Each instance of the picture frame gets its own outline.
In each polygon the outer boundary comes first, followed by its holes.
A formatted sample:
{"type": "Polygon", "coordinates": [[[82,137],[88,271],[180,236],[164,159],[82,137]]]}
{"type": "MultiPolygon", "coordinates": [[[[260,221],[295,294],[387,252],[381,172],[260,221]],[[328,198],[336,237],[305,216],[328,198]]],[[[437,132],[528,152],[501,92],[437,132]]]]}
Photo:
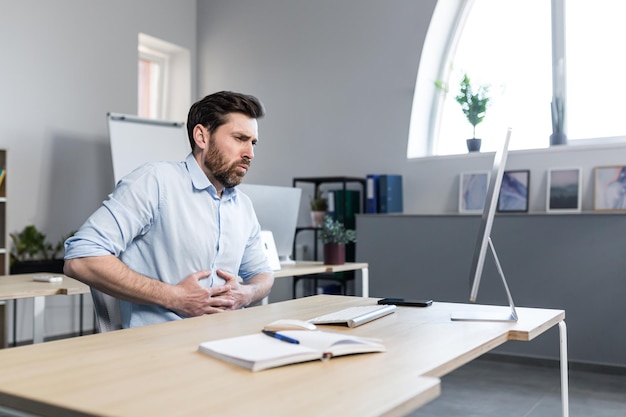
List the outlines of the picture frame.
{"type": "Polygon", "coordinates": [[[529,204],[530,170],[509,170],[504,172],[502,182],[498,199],[497,212],[528,212],[529,208],[529,204]]]}
{"type": "Polygon", "coordinates": [[[622,165],[616,165],[612,166],[607,166],[595,167],[594,178],[594,211],[621,212],[626,212],[626,166],[622,165]]]}
{"type": "Polygon", "coordinates": [[[486,198],[487,190],[490,178],[490,171],[476,171],[474,172],[465,172],[460,174],[459,191],[459,213],[470,214],[483,212],[486,198]]]}
{"type": "Polygon", "coordinates": [[[547,184],[546,207],[546,212],[553,213],[582,212],[581,211],[582,168],[552,168],[547,171],[547,184]]]}

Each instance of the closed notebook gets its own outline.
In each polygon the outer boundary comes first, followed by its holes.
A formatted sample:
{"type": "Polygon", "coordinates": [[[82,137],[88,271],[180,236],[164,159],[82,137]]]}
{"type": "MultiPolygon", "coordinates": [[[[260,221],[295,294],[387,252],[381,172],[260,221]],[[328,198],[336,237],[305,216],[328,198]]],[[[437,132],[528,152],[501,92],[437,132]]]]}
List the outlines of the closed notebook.
{"type": "Polygon", "coordinates": [[[316,330],[286,330],[279,332],[280,334],[299,341],[299,344],[288,343],[260,333],[205,342],[200,344],[198,348],[200,352],[254,371],[309,361],[327,359],[338,356],[362,353],[381,352],[386,350],[385,346],[377,339],[366,338],[316,330]]]}

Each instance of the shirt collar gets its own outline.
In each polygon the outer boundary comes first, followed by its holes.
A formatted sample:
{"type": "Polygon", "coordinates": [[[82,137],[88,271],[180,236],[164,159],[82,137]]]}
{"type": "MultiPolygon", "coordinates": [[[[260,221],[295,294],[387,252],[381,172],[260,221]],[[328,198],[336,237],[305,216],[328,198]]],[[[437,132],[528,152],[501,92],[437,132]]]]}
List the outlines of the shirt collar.
{"type": "MultiPolygon", "coordinates": [[[[218,198],[216,188],[209,180],[199,165],[192,152],[186,158],[185,162],[191,178],[194,188],[198,190],[208,190],[213,197],[218,198]]],[[[236,195],[236,191],[235,186],[231,188],[225,188],[223,192],[223,197],[226,199],[234,198],[236,195]]]]}

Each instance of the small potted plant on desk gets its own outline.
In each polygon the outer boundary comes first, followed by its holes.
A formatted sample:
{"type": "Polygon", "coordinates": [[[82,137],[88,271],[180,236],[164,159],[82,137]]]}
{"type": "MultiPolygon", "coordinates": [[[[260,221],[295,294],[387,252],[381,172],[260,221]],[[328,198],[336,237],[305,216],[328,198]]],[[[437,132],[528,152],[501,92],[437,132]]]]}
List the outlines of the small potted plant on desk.
{"type": "Polygon", "coordinates": [[[322,191],[318,189],[314,198],[310,198],[310,206],[311,214],[312,226],[317,228],[321,227],[328,208],[327,199],[322,196],[322,191]]]}
{"type": "MultiPolygon", "coordinates": [[[[463,112],[469,122],[473,127],[473,137],[466,140],[467,146],[469,152],[480,151],[481,143],[481,139],[476,138],[475,131],[478,124],[482,122],[486,114],[486,110],[490,103],[489,90],[489,85],[472,86],[469,76],[465,73],[461,79],[459,92],[455,99],[461,106],[463,112]]],[[[449,91],[447,87],[442,81],[436,81],[435,84],[437,88],[445,92],[449,91]]]]}
{"type": "Polygon", "coordinates": [[[324,221],[318,238],[323,242],[324,263],[328,265],[340,265],[344,264],[346,259],[345,250],[345,245],[356,241],[356,232],[353,230],[347,230],[342,222],[334,220],[328,215],[324,217],[324,221]]]}
{"type": "Polygon", "coordinates": [[[10,274],[16,274],[46,272],[63,274],[63,256],[62,256],[64,241],[74,233],[63,238],[54,245],[46,241],[46,235],[41,232],[33,225],[27,225],[23,230],[18,233],[10,233],[10,237],[12,241],[13,245],[10,255],[10,274]]]}

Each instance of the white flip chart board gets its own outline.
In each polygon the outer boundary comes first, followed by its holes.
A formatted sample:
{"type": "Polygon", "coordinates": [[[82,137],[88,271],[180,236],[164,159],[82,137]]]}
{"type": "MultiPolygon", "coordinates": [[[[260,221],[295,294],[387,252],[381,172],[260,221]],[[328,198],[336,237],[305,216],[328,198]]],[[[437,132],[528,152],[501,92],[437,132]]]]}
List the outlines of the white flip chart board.
{"type": "Polygon", "coordinates": [[[157,161],[182,161],[191,151],[184,122],[165,121],[142,118],[131,115],[108,113],[107,117],[112,158],[114,179],[115,183],[143,163],[157,161]]]}

